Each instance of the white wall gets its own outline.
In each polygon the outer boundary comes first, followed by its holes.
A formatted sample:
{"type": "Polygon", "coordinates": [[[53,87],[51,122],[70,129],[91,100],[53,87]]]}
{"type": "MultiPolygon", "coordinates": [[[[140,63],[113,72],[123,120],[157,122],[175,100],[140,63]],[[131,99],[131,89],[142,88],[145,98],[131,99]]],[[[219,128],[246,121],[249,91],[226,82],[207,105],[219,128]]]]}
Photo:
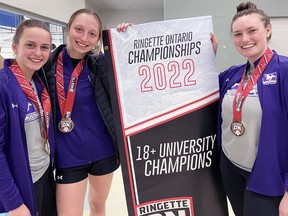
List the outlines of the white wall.
{"type": "Polygon", "coordinates": [[[105,11],[99,11],[91,5],[83,0],[25,0],[0,0],[0,9],[7,9],[11,8],[14,9],[18,12],[24,11],[24,15],[26,13],[32,14],[43,17],[63,23],[67,23],[71,14],[78,9],[87,7],[96,10],[99,14],[102,20],[104,28],[112,28],[116,27],[119,23],[126,22],[137,24],[163,20],[164,14],[163,10],[145,10],[139,11],[131,10],[111,11],[113,10],[105,11]]]}
{"type": "MultiPolygon", "coordinates": [[[[235,49],[231,38],[230,31],[230,26],[232,18],[236,13],[236,6],[244,0],[219,0],[215,1],[207,0],[177,0],[179,1],[171,0],[165,0],[164,9],[164,19],[170,19],[201,16],[212,15],[213,21],[214,32],[217,36],[219,41],[219,45],[216,59],[219,71],[222,71],[232,64],[238,64],[242,63],[246,61],[235,49]]],[[[288,18],[287,14],[288,2],[287,0],[278,0],[274,1],[268,0],[251,0],[256,3],[258,8],[264,10],[266,14],[272,18],[288,18]]],[[[272,33],[272,38],[274,37],[274,33],[272,33]]]]}
{"type": "Polygon", "coordinates": [[[122,23],[123,22],[129,23],[138,24],[156,21],[160,21],[164,19],[164,13],[163,9],[159,10],[106,10],[99,10],[94,6],[87,1],[86,2],[86,7],[94,10],[98,13],[101,18],[103,25],[103,29],[116,28],[118,24],[122,23]]]}
{"type": "Polygon", "coordinates": [[[97,11],[99,14],[103,23],[103,28],[106,29],[110,28],[114,28],[119,24],[123,22],[137,24],[146,23],[155,21],[159,21],[163,20],[163,11],[161,10],[148,10],[150,11],[144,10],[137,10],[139,11],[133,10],[127,10],[115,11],[109,10],[111,11],[97,11]]]}
{"type": "Polygon", "coordinates": [[[39,16],[43,16],[47,18],[65,23],[67,23],[70,16],[74,11],[79,9],[81,8],[85,8],[85,0],[30,0],[1,0],[0,2],[0,6],[2,6],[1,4],[2,2],[4,7],[6,4],[6,6],[20,10],[22,10],[39,16]]]}

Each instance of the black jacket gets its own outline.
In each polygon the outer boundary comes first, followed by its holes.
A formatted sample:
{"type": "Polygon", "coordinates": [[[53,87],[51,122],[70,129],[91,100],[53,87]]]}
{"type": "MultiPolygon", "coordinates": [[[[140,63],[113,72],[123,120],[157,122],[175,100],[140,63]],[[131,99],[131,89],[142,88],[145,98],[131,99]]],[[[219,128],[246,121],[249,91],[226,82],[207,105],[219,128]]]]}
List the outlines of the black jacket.
{"type": "MultiPolygon", "coordinates": [[[[118,149],[116,143],[115,126],[112,113],[112,108],[111,104],[109,87],[108,82],[108,77],[107,68],[103,59],[104,58],[98,57],[96,60],[92,55],[88,55],[87,59],[90,72],[91,83],[93,90],[96,103],[102,118],[108,130],[115,145],[116,149],[118,149]]],[[[56,65],[57,59],[59,54],[66,45],[61,45],[52,52],[48,61],[45,65],[42,70],[44,70],[44,75],[43,79],[46,81],[47,89],[49,89],[49,92],[52,104],[52,110],[54,114],[54,125],[57,129],[56,123],[57,125],[56,118],[56,86],[55,81],[56,65]]]]}

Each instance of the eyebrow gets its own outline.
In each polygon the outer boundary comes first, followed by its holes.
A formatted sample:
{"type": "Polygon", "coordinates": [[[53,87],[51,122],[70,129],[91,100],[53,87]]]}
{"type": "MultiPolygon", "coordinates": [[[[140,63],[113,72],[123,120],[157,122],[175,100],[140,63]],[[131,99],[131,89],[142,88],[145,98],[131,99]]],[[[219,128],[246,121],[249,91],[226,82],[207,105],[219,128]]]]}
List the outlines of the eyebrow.
{"type": "MultiPolygon", "coordinates": [[[[244,30],[245,31],[250,30],[256,28],[255,26],[252,26],[244,30]]],[[[238,33],[243,31],[240,30],[235,30],[237,31],[232,31],[232,33],[238,33]]]]}
{"type": "MultiPolygon", "coordinates": [[[[36,42],[34,41],[28,40],[24,42],[27,43],[31,43],[36,44],[36,42]]],[[[44,45],[50,46],[52,44],[48,43],[43,43],[45,44],[41,44],[41,46],[44,45]]]]}

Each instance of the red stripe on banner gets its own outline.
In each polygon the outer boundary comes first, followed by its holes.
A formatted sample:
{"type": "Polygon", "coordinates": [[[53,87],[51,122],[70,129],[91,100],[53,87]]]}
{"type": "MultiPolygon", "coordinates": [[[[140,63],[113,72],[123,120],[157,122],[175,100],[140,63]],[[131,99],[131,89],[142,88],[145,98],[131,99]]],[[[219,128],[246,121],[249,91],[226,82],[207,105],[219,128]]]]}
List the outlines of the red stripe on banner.
{"type": "MultiPolygon", "coordinates": [[[[133,125],[126,128],[121,128],[125,130],[125,135],[127,136],[131,136],[162,124],[190,113],[196,111],[213,103],[219,100],[218,93],[219,95],[219,90],[216,91],[204,97],[176,108],[169,111],[143,121],[133,125]],[[165,118],[165,120],[160,120],[153,124],[153,123],[148,124],[148,122],[167,116],[184,108],[200,102],[204,100],[211,98],[216,97],[216,99],[213,99],[204,104],[193,109],[189,109],[189,110],[173,116],[165,118]],[[139,130],[136,129],[130,132],[128,131],[140,126],[139,130]],[[147,126],[144,126],[140,127],[142,125],[146,124],[147,122],[147,126]]],[[[120,105],[119,101],[118,102],[120,105]]]]}

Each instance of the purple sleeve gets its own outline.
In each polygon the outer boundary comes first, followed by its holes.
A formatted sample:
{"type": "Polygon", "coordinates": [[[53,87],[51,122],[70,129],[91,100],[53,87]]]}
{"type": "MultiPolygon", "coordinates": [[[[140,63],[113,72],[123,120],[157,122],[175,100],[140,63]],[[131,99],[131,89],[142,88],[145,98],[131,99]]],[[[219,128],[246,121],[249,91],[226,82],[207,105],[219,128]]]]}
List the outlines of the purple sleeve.
{"type": "MultiPolygon", "coordinates": [[[[288,69],[288,62],[284,62],[280,67],[279,70],[280,74],[282,77],[281,81],[283,82],[281,84],[283,85],[282,90],[283,99],[285,103],[286,110],[288,110],[288,91],[287,92],[288,86],[288,73],[287,75],[288,69]]],[[[288,192],[288,173],[285,174],[285,179],[284,186],[286,191],[288,192]]],[[[288,111],[287,111],[286,115],[288,116],[288,111]]],[[[288,143],[287,144],[288,146],[288,143]]]]}
{"type": "MultiPolygon", "coordinates": [[[[6,156],[5,149],[4,151],[4,146],[7,145],[6,141],[7,139],[5,135],[6,133],[6,115],[3,109],[2,103],[3,101],[1,96],[0,98],[0,201],[4,207],[7,211],[12,210],[20,206],[23,202],[22,198],[16,185],[11,174],[6,156]]],[[[2,89],[1,92],[3,92],[2,89]]]]}

